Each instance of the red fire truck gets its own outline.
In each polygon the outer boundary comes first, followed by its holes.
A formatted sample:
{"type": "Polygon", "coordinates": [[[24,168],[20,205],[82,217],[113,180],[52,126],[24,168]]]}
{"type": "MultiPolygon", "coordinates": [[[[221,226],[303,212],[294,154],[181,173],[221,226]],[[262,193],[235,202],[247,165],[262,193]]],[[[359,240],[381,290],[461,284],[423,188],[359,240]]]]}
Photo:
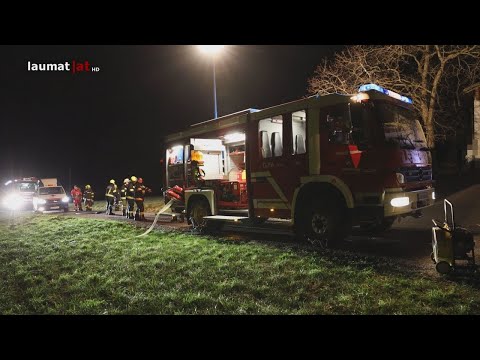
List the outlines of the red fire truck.
{"type": "Polygon", "coordinates": [[[184,131],[167,136],[165,170],[166,200],[174,197],[178,199],[177,212],[183,209],[190,224],[216,227],[228,221],[251,224],[278,219],[284,223],[288,219],[297,235],[330,247],[340,244],[355,224],[369,231],[387,229],[399,217],[420,215],[421,209],[433,205],[435,198],[432,176],[431,158],[421,124],[414,116],[410,99],[376,85],[361,85],[358,94],[315,96],[260,110],[250,109],[193,125],[184,131]]]}
{"type": "Polygon", "coordinates": [[[32,209],[32,202],[33,196],[36,190],[37,186],[38,179],[34,177],[27,178],[23,178],[8,180],[0,190],[0,195],[2,199],[1,205],[6,208],[14,210],[32,209]]]}

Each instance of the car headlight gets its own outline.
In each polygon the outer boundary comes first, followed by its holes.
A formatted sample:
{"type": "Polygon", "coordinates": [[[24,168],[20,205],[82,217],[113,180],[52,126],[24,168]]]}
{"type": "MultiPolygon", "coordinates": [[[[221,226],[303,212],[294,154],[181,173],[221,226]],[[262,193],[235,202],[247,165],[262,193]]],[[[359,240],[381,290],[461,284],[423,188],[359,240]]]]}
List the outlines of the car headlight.
{"type": "Polygon", "coordinates": [[[66,196],[62,198],[62,202],[67,203],[69,202],[69,198],[70,197],[66,196]]]}
{"type": "Polygon", "coordinates": [[[16,194],[12,195],[9,195],[5,198],[3,202],[5,207],[9,208],[11,210],[15,210],[20,207],[23,203],[23,199],[18,195],[14,195],[16,194]]]}
{"type": "Polygon", "coordinates": [[[37,204],[46,204],[46,200],[44,199],[37,199],[37,204]]]}

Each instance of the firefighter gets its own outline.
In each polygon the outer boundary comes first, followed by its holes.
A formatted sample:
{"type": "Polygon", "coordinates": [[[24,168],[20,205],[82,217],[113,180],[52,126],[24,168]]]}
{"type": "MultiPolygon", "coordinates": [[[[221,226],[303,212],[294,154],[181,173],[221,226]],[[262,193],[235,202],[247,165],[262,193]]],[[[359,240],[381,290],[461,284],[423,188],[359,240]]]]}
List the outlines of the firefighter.
{"type": "Polygon", "coordinates": [[[76,185],[75,184],[73,188],[71,191],[71,195],[73,200],[75,211],[83,211],[82,206],[82,193],[80,188],[76,185]]]}
{"type": "Polygon", "coordinates": [[[194,160],[191,163],[191,169],[192,173],[193,181],[196,187],[202,187],[204,184],[205,179],[204,181],[205,172],[204,170],[200,168],[198,161],[194,160]]]}
{"type": "Polygon", "coordinates": [[[115,191],[114,207],[115,211],[119,211],[120,210],[121,202],[121,193],[117,185],[115,183],[116,193],[115,191]]]}
{"type": "Polygon", "coordinates": [[[123,182],[123,184],[120,190],[120,197],[122,204],[122,215],[125,216],[127,215],[127,198],[128,186],[130,182],[130,179],[126,178],[125,178],[123,182]]]}
{"type": "Polygon", "coordinates": [[[127,218],[132,219],[134,219],[134,215],[135,195],[135,189],[137,182],[137,178],[134,176],[132,176],[129,183],[127,188],[126,199],[128,204],[127,213],[127,218]]]}
{"type": "Polygon", "coordinates": [[[135,187],[135,202],[137,206],[137,209],[135,215],[135,220],[144,221],[145,221],[144,210],[144,201],[146,192],[151,192],[151,189],[150,189],[144,185],[143,184],[143,179],[138,177],[138,181],[135,187]]]}
{"type": "Polygon", "coordinates": [[[92,209],[94,202],[94,193],[90,185],[86,185],[85,188],[83,195],[83,199],[86,211],[92,211],[92,209]]]}
{"type": "Polygon", "coordinates": [[[115,180],[111,179],[113,180],[110,180],[109,184],[106,189],[105,197],[107,202],[106,207],[106,214],[109,215],[114,215],[113,210],[113,205],[118,192],[117,187],[115,183],[115,180]]]}

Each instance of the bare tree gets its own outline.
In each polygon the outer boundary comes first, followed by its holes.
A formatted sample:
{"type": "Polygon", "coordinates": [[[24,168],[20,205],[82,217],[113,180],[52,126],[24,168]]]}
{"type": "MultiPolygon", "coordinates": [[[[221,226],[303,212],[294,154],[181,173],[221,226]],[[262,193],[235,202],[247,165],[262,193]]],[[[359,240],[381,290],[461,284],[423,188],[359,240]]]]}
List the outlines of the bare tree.
{"type": "Polygon", "coordinates": [[[356,93],[361,84],[374,83],[412,98],[414,106],[423,122],[429,147],[434,148],[436,138],[455,129],[456,125],[455,106],[458,107],[460,94],[464,87],[474,82],[480,74],[480,45],[403,45],[371,46],[359,45],[350,47],[335,56],[332,61],[324,60],[317,68],[314,75],[309,81],[308,91],[312,94],[346,93],[351,94],[356,93]],[[444,98],[453,98],[453,103],[445,103],[444,98]],[[441,119],[450,119],[447,123],[441,119]]]}

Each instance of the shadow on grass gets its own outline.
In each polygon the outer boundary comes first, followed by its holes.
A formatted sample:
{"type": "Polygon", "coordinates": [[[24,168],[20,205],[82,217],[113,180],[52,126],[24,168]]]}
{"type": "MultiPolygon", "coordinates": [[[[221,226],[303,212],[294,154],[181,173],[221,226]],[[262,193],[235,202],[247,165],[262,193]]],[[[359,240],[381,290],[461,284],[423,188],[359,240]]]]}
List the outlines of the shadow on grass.
{"type": "Polygon", "coordinates": [[[477,288],[480,288],[480,272],[477,266],[473,267],[471,266],[467,266],[463,265],[457,265],[454,270],[450,274],[444,275],[445,279],[474,286],[477,288]]]}
{"type": "MultiPolygon", "coordinates": [[[[421,257],[429,256],[431,251],[431,243],[429,239],[428,243],[424,241],[413,247],[406,246],[402,241],[390,240],[382,242],[383,238],[370,238],[363,236],[351,236],[341,249],[323,249],[306,242],[297,241],[292,235],[280,235],[258,234],[239,233],[233,232],[219,232],[206,235],[210,240],[226,244],[239,245],[253,242],[283,250],[287,250],[295,253],[301,256],[316,256],[325,258],[339,265],[354,267],[360,270],[369,268],[379,273],[386,274],[400,274],[404,276],[414,276],[418,275],[416,269],[405,265],[404,261],[399,256],[407,257],[413,254],[414,256],[421,257]],[[427,249],[430,244],[430,250],[427,249]]],[[[410,241],[414,241],[415,237],[412,237],[410,233],[407,237],[410,241]]],[[[417,234],[417,237],[421,237],[426,234],[417,234]]]]}
{"type": "MultiPolygon", "coordinates": [[[[431,239],[431,229],[420,230],[406,229],[392,229],[385,233],[377,236],[366,236],[355,229],[341,249],[336,250],[320,248],[304,241],[298,241],[290,234],[276,234],[245,232],[246,231],[223,230],[204,234],[194,231],[187,227],[176,228],[164,227],[160,225],[157,229],[165,233],[173,233],[194,234],[205,237],[212,241],[233,246],[254,243],[260,244],[285,251],[289,251],[301,256],[310,256],[321,257],[342,266],[348,266],[359,270],[370,269],[380,274],[387,275],[400,275],[404,277],[418,277],[420,272],[436,278],[456,282],[470,286],[476,289],[480,289],[480,275],[476,273],[465,273],[460,270],[448,276],[443,276],[435,272],[435,267],[430,258],[432,250],[431,239]]],[[[149,226],[151,222],[142,223],[143,226],[149,226]]]]}
{"type": "Polygon", "coordinates": [[[276,235],[229,232],[218,232],[206,235],[210,240],[225,244],[236,245],[251,243],[257,243],[282,250],[289,251],[301,256],[316,256],[324,258],[333,262],[337,265],[348,266],[359,270],[370,269],[381,275],[394,275],[410,278],[417,277],[426,273],[434,279],[451,281],[480,290],[480,272],[467,270],[460,264],[455,271],[446,276],[437,273],[430,257],[432,251],[431,236],[431,230],[415,230],[393,229],[380,236],[376,237],[362,235],[357,232],[348,238],[344,246],[340,249],[325,249],[319,248],[306,242],[300,242],[290,235],[276,235]]]}

